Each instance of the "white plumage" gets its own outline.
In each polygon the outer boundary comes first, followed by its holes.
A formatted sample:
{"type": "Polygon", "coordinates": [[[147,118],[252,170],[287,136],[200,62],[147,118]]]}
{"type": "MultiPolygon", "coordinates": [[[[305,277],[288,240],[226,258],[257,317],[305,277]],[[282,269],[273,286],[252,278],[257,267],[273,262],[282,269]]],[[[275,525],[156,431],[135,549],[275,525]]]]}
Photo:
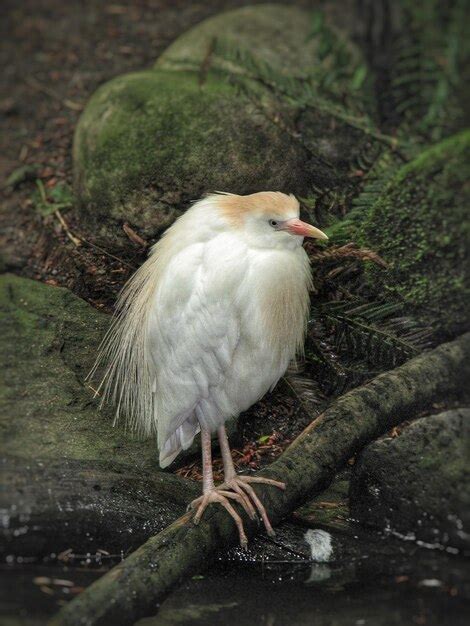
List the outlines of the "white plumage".
{"type": "Polygon", "coordinates": [[[161,467],[165,467],[184,449],[188,448],[199,430],[212,432],[223,426],[224,422],[250,407],[275,385],[297,353],[302,350],[308,312],[311,281],[308,257],[302,247],[303,235],[325,238],[322,232],[298,220],[299,206],[295,197],[275,192],[263,192],[246,196],[214,194],[196,203],[170,227],[152,250],[149,259],[136,273],[125,288],[118,304],[118,314],[105,340],[98,362],[105,358],[108,364],[105,380],[105,397],[111,397],[117,406],[117,416],[124,413],[132,425],[147,435],[157,433],[161,467]]]}

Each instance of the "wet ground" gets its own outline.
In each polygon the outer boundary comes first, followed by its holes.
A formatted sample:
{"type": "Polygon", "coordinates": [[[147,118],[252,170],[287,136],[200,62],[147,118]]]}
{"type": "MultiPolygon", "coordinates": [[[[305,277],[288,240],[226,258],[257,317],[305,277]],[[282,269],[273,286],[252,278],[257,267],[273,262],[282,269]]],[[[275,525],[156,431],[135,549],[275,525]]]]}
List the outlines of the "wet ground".
{"type": "Polygon", "coordinates": [[[224,570],[220,568],[201,580],[193,580],[185,584],[164,603],[156,616],[139,620],[138,626],[200,625],[241,626],[256,624],[270,626],[292,625],[301,626],[344,626],[348,625],[401,626],[408,624],[426,624],[430,626],[458,626],[468,622],[463,598],[451,595],[445,582],[432,578],[424,578],[416,582],[402,581],[400,576],[378,576],[373,579],[362,579],[335,566],[313,564],[302,566],[271,566],[224,570]]]}
{"type": "MultiPolygon", "coordinates": [[[[221,552],[209,568],[181,584],[157,607],[154,615],[138,620],[136,626],[285,626],[408,626],[459,626],[467,623],[470,611],[470,572],[468,556],[451,547],[425,545],[419,542],[362,528],[350,516],[347,497],[350,471],[349,467],[340,472],[329,488],[302,507],[279,527],[275,539],[260,534],[251,541],[246,551],[239,548],[221,552]]],[[[0,623],[10,626],[43,626],[65,604],[124,557],[126,553],[109,555],[101,549],[92,555],[83,550],[81,554],[68,551],[60,555],[52,555],[42,563],[10,556],[0,570],[0,623]]]]}
{"type": "MultiPolygon", "coordinates": [[[[185,582],[164,600],[156,614],[138,621],[137,626],[232,626],[258,625],[281,626],[289,624],[297,626],[394,626],[415,625],[442,626],[458,626],[468,623],[470,592],[470,579],[467,560],[460,556],[423,548],[394,538],[368,533],[353,526],[345,533],[333,532],[329,537],[334,551],[328,557],[328,550],[319,551],[301,554],[298,548],[302,541],[309,551],[305,535],[308,529],[288,524],[276,541],[283,549],[266,545],[270,540],[259,539],[257,556],[243,554],[238,550],[222,556],[209,570],[185,582]],[[328,560],[312,563],[311,556],[328,560]]],[[[2,594],[1,603],[2,625],[41,626],[66,602],[106,571],[107,566],[84,560],[77,566],[33,566],[27,563],[3,566],[0,572],[2,594]]]]}

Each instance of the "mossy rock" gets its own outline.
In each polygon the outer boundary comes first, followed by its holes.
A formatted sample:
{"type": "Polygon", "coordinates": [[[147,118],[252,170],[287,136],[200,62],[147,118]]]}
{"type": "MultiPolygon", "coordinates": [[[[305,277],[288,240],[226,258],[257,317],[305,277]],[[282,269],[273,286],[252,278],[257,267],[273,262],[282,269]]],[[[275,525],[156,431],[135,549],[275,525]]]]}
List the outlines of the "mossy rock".
{"type": "Polygon", "coordinates": [[[434,146],[400,169],[393,177],[382,194],[367,214],[354,216],[359,225],[357,236],[362,245],[376,250],[390,266],[386,271],[374,267],[368,268],[367,275],[369,287],[376,297],[405,301],[407,311],[444,338],[452,337],[468,328],[468,314],[470,303],[469,249],[470,223],[468,216],[470,193],[468,174],[470,163],[470,131],[464,131],[434,146]]]}
{"type": "Polygon", "coordinates": [[[190,200],[196,200],[204,191],[229,190],[245,193],[260,189],[302,189],[303,166],[307,158],[304,150],[257,112],[254,106],[239,97],[234,87],[211,76],[200,86],[197,74],[185,72],[147,71],[121,76],[104,85],[94,94],[80,120],[75,135],[74,149],[75,183],[83,208],[95,218],[119,222],[130,221],[145,235],[155,235],[167,227],[190,200]]]}
{"type": "Polygon", "coordinates": [[[127,221],[142,235],[150,239],[160,234],[191,202],[210,191],[221,190],[244,194],[265,189],[284,190],[305,197],[314,189],[329,189],[349,183],[356,156],[371,142],[369,133],[338,117],[323,100],[317,107],[310,108],[274,93],[254,77],[246,77],[249,93],[236,80],[240,77],[239,64],[222,60],[220,49],[205,65],[206,48],[217,31],[220,40],[245,46],[243,56],[250,55],[280,81],[290,80],[294,65],[299,76],[309,72],[311,84],[326,93],[325,79],[330,78],[331,88],[342,102],[361,103],[368,99],[358,81],[365,69],[359,49],[339,32],[332,31],[319,14],[316,35],[308,39],[314,29],[311,13],[287,6],[262,5],[224,13],[204,22],[179,38],[158,61],[155,69],[121,76],[100,87],[90,100],[78,123],[73,148],[75,189],[83,219],[93,225],[95,237],[105,240],[110,247],[123,245],[122,224],[127,221]],[[182,62],[189,55],[191,63],[182,62]]]}
{"type": "Polygon", "coordinates": [[[155,441],[142,441],[125,432],[124,427],[118,425],[113,428],[111,414],[105,411],[100,412],[92,388],[83,382],[94,361],[97,348],[109,324],[109,316],[97,311],[65,289],[48,286],[34,281],[10,275],[0,277],[0,312],[2,331],[0,339],[1,369],[3,373],[1,396],[2,453],[27,460],[61,458],[85,460],[100,460],[104,458],[137,467],[159,468],[155,441]]]}
{"type": "Polygon", "coordinates": [[[406,426],[398,437],[385,437],[371,444],[364,449],[353,469],[350,491],[350,505],[352,516],[365,525],[395,532],[436,544],[467,549],[470,545],[470,472],[468,466],[468,453],[470,441],[470,408],[458,408],[436,415],[419,419],[406,426]]]}
{"type": "MultiPolygon", "coordinates": [[[[263,4],[239,8],[218,14],[205,20],[182,35],[164,51],[157,61],[155,67],[160,69],[204,71],[205,67],[216,68],[231,72],[245,73],[243,54],[248,53],[256,63],[268,66],[282,76],[304,78],[315,75],[321,64],[324,71],[337,71],[335,64],[338,60],[332,52],[335,46],[341,45],[344,60],[349,62],[349,71],[354,71],[363,61],[360,51],[321,11],[307,11],[298,7],[279,4],[263,4]],[[238,58],[225,59],[222,51],[230,48],[239,52],[238,58]]],[[[340,81],[346,78],[347,72],[339,76],[340,81]]]]}
{"type": "Polygon", "coordinates": [[[109,316],[98,312],[68,291],[11,275],[2,275],[0,279],[0,366],[2,373],[0,392],[0,411],[2,471],[0,512],[4,521],[0,538],[0,553],[42,557],[72,547],[82,553],[95,549],[126,550],[144,541],[183,513],[188,503],[200,490],[199,485],[159,470],[155,439],[143,441],[126,432],[122,424],[115,425],[109,412],[99,412],[92,388],[83,380],[93,364],[97,348],[109,324],[109,316]]]}

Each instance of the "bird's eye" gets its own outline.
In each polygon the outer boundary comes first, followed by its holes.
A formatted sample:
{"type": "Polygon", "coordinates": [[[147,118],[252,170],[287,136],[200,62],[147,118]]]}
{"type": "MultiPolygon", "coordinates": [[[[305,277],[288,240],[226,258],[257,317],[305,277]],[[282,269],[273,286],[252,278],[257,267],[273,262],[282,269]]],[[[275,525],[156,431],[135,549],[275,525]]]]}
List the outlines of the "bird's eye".
{"type": "Polygon", "coordinates": [[[269,221],[270,226],[275,227],[278,225],[278,221],[272,219],[270,220],[269,221]]]}

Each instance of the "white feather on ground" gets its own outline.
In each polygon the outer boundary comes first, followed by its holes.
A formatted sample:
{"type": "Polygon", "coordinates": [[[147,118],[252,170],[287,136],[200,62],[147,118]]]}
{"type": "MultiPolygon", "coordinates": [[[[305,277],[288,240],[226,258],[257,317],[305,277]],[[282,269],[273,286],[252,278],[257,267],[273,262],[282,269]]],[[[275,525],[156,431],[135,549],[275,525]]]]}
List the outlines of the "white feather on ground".
{"type": "Polygon", "coordinates": [[[331,560],[333,553],[332,535],[326,531],[318,529],[308,529],[304,536],[310,548],[312,560],[319,563],[327,562],[331,560]]]}

